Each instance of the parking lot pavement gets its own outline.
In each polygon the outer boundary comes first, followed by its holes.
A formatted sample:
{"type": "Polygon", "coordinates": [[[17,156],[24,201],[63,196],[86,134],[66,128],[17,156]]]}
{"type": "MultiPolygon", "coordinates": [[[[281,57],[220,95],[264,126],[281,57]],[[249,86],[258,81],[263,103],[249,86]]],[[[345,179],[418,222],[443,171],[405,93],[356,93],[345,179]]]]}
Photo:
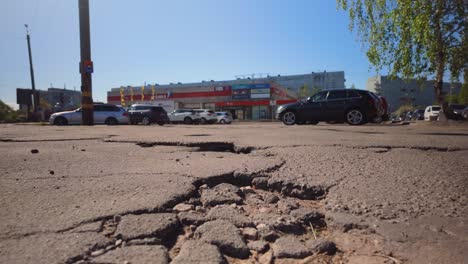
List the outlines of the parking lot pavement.
{"type": "Polygon", "coordinates": [[[197,256],[199,262],[233,263],[243,259],[265,263],[274,259],[275,263],[290,263],[302,259],[306,262],[385,263],[462,263],[468,258],[467,206],[468,200],[468,126],[462,123],[436,124],[420,122],[407,125],[384,125],[352,126],[343,125],[287,126],[277,123],[245,123],[229,125],[190,126],[186,125],[147,126],[74,126],[0,125],[1,176],[0,181],[0,263],[99,263],[143,262],[156,258],[161,263],[197,256]],[[189,240],[199,240],[204,242],[185,244],[189,240]]]}

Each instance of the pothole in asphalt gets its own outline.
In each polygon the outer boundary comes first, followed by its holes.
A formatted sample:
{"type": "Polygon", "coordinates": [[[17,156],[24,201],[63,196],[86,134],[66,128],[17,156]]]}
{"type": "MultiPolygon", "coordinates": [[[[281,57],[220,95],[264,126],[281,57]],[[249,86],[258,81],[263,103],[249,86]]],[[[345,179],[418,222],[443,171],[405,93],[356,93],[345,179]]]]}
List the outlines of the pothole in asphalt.
{"type": "MultiPolygon", "coordinates": [[[[270,263],[266,259],[274,260],[303,259],[312,256],[329,260],[340,255],[334,243],[326,239],[328,235],[327,225],[319,200],[325,196],[326,192],[322,187],[303,186],[284,182],[265,181],[266,176],[261,177],[238,174],[229,174],[202,180],[194,183],[198,189],[183,200],[176,201],[158,213],[147,212],[117,216],[104,222],[100,233],[109,238],[109,244],[93,248],[79,257],[70,258],[70,263],[99,263],[99,257],[106,254],[110,257],[113,251],[120,248],[131,250],[134,246],[146,246],[163,247],[167,252],[168,259],[176,263],[184,263],[195,256],[202,263],[218,258],[214,263],[236,263],[243,261],[270,263]]],[[[128,259],[117,259],[114,261],[132,261],[132,254],[128,254],[128,259]]]]}
{"type": "Polygon", "coordinates": [[[162,146],[181,146],[193,148],[192,149],[193,152],[228,152],[238,154],[250,154],[256,148],[252,147],[237,147],[234,143],[224,142],[200,142],[194,143],[186,142],[188,143],[180,142],[137,142],[136,145],[147,148],[149,147],[162,146]]]}

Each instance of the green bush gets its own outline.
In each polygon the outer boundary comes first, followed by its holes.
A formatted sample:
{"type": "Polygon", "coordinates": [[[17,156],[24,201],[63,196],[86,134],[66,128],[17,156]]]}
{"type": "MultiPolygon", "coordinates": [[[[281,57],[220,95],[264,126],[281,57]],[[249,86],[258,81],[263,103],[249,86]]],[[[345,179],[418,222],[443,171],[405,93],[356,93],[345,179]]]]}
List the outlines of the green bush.
{"type": "Polygon", "coordinates": [[[22,120],[25,119],[24,115],[19,111],[14,110],[9,106],[6,104],[1,100],[0,101],[0,122],[4,123],[17,122],[22,120]]]}
{"type": "Polygon", "coordinates": [[[401,106],[400,106],[396,111],[392,113],[392,114],[396,116],[400,116],[403,113],[409,111],[414,111],[418,108],[417,107],[412,105],[406,104],[401,106]]]}

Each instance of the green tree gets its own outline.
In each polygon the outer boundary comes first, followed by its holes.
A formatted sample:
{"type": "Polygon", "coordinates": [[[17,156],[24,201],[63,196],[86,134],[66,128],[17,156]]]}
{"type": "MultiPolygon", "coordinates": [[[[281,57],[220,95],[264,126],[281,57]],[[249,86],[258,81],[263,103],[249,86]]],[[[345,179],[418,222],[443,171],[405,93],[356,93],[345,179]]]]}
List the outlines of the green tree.
{"type": "Polygon", "coordinates": [[[464,78],[464,82],[458,95],[458,103],[463,104],[468,104],[468,71],[465,71],[464,78]]]}
{"type": "Polygon", "coordinates": [[[310,92],[308,88],[307,84],[302,85],[299,89],[298,94],[299,98],[306,98],[310,96],[310,92]]]}
{"type": "Polygon", "coordinates": [[[11,122],[16,121],[16,120],[18,116],[18,112],[12,109],[9,105],[5,104],[1,99],[0,102],[0,122],[11,122]]]}
{"type": "Polygon", "coordinates": [[[458,95],[454,94],[450,95],[447,95],[446,97],[446,101],[450,104],[457,104],[459,102],[458,97],[458,95]]]}
{"type": "Polygon", "coordinates": [[[321,91],[321,88],[316,85],[314,85],[311,91],[311,95],[313,95],[321,91]]]}
{"type": "Polygon", "coordinates": [[[416,110],[416,107],[410,104],[403,104],[405,105],[401,105],[394,113],[393,111],[393,115],[398,116],[399,116],[404,113],[409,111],[414,112],[412,111],[416,110]]]}
{"type": "Polygon", "coordinates": [[[352,0],[337,0],[338,7],[348,12],[350,20],[350,30],[356,30],[359,38],[364,44],[367,50],[366,54],[370,62],[378,71],[385,67],[389,68],[389,76],[394,77],[400,76],[406,79],[412,78],[421,79],[435,78],[434,87],[436,98],[442,104],[444,99],[442,89],[444,74],[449,72],[451,81],[459,80],[461,73],[467,76],[468,45],[466,27],[468,21],[466,0],[352,0]]]}

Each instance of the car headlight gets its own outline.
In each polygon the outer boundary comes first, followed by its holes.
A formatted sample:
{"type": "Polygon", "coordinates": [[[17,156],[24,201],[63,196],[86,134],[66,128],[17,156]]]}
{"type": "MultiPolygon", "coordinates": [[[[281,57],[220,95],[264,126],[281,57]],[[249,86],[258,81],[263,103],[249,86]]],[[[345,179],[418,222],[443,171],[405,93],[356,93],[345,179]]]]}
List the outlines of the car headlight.
{"type": "Polygon", "coordinates": [[[281,113],[284,109],[284,107],[283,106],[279,106],[276,111],[277,113],[281,113]]]}

